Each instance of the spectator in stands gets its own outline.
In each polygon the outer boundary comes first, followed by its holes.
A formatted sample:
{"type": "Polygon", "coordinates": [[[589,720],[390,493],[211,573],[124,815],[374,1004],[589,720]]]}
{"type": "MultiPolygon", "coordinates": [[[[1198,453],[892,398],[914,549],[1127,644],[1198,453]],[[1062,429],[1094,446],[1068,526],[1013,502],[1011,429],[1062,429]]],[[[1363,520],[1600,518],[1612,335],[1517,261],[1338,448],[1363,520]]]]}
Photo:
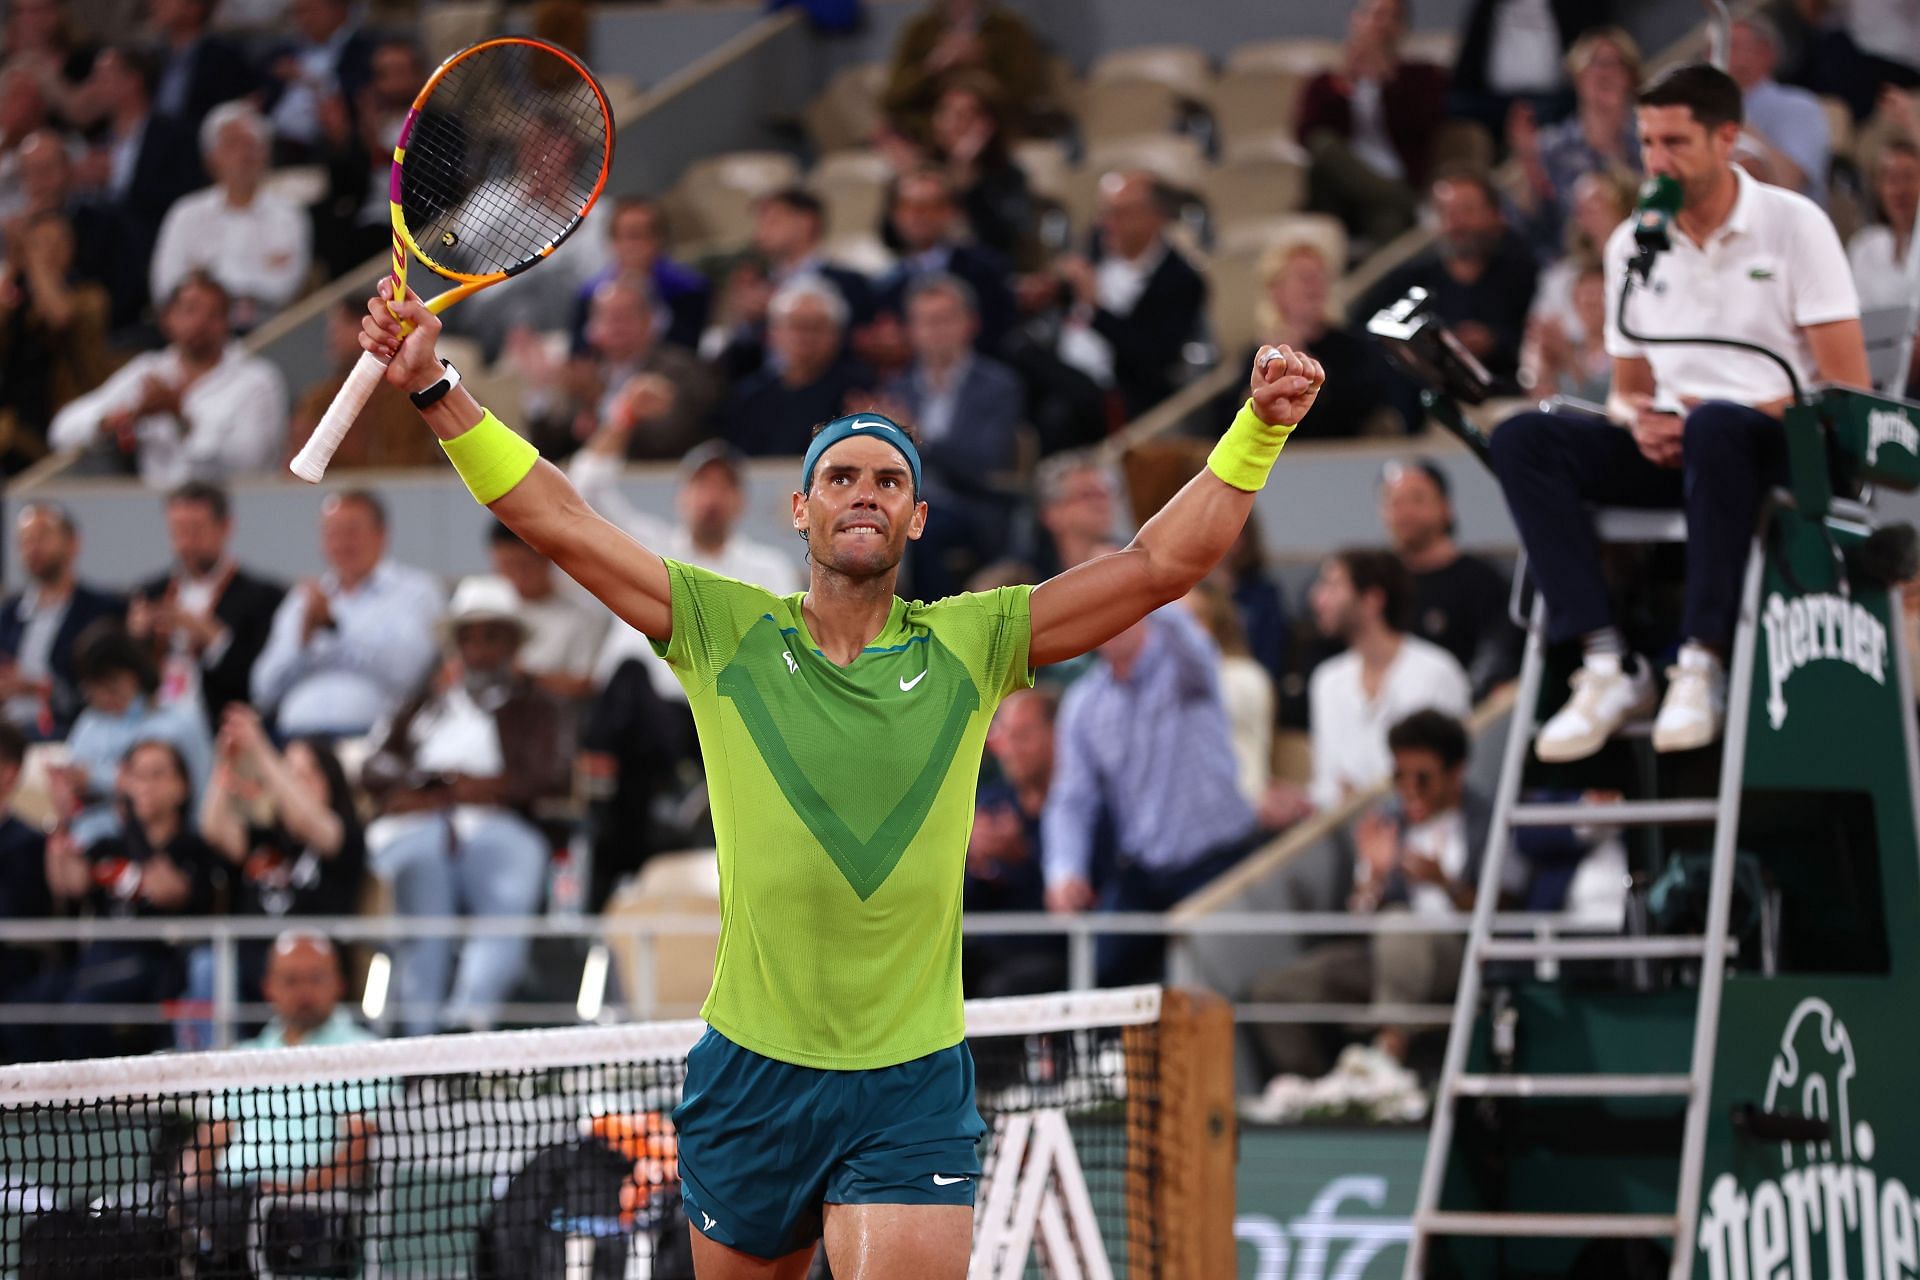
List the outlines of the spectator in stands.
{"type": "Polygon", "coordinates": [[[1514,198],[1521,228],[1536,253],[1546,259],[1560,252],[1565,223],[1575,206],[1576,184],[1586,175],[1609,172],[1638,173],[1640,158],[1632,102],[1642,77],[1642,59],[1637,45],[1626,31],[1616,27],[1599,27],[1578,38],[1566,58],[1573,80],[1577,102],[1575,114],[1542,128],[1526,104],[1517,105],[1506,124],[1508,148],[1525,177],[1514,198]]]}
{"type": "MultiPolygon", "coordinates": [[[[1315,409],[1328,415],[1321,424],[1326,438],[1406,432],[1411,426],[1389,401],[1382,379],[1383,363],[1376,347],[1340,321],[1331,293],[1340,270],[1318,238],[1299,234],[1277,240],[1262,254],[1257,271],[1264,291],[1256,305],[1258,331],[1266,341],[1309,353],[1329,371],[1327,386],[1331,394],[1316,403],[1315,409]]],[[[1220,407],[1230,421],[1245,398],[1237,389],[1229,393],[1220,407]]],[[[1248,349],[1247,361],[1256,357],[1262,343],[1248,349]]]]}
{"type": "Polygon", "coordinates": [[[317,255],[335,276],[387,252],[391,236],[388,177],[397,136],[427,71],[420,49],[411,40],[387,38],[375,43],[369,56],[369,82],[361,89],[351,114],[332,107],[321,118],[327,130],[323,160],[328,172],[328,193],[324,205],[315,211],[317,255]]]}
{"type": "Polygon", "coordinates": [[[609,418],[623,419],[630,458],[672,459],[709,434],[718,392],[710,373],[688,350],[658,341],[659,313],[643,282],[620,276],[603,284],[594,293],[585,334],[588,353],[546,370],[541,352],[524,345],[515,349],[515,363],[536,373],[526,412],[537,424],[533,432],[549,456],[567,456],[609,418]]]}
{"type": "Polygon", "coordinates": [[[1412,588],[1408,570],[1393,552],[1348,548],[1325,560],[1310,594],[1310,603],[1319,632],[1345,642],[1346,650],[1316,666],[1309,680],[1309,707],[1313,770],[1310,798],[1318,808],[1331,809],[1349,796],[1388,780],[1392,764],[1387,745],[1387,729],[1417,710],[1434,709],[1462,718],[1471,710],[1471,690],[1465,670],[1449,652],[1408,632],[1412,588]]]}
{"type": "Polygon", "coordinates": [[[1506,576],[1486,560],[1461,552],[1455,540],[1456,520],[1447,473],[1437,464],[1422,457],[1390,461],[1383,470],[1378,488],[1382,527],[1409,577],[1411,632],[1447,651],[1467,671],[1476,700],[1518,673],[1521,635],[1507,616],[1509,585],[1506,576]]]}
{"type": "MultiPolygon", "coordinates": [[[[283,751],[274,748],[252,707],[237,703],[226,709],[216,744],[216,764],[199,809],[200,830],[210,846],[226,863],[235,888],[234,912],[254,917],[349,916],[359,912],[366,867],[365,843],[353,791],[334,749],[318,738],[294,738],[283,751]]],[[[251,939],[239,947],[240,992],[245,1001],[264,991],[273,1000],[267,943],[251,939]]],[[[290,1044],[320,1023],[292,1026],[290,1044]]]]}
{"type": "Polygon", "coordinates": [[[142,741],[164,741],[178,753],[189,778],[188,801],[194,800],[212,772],[212,737],[198,707],[158,701],[158,675],[143,646],[132,638],[118,619],[105,619],[90,626],[77,640],[74,657],[75,677],[86,703],[72,724],[66,743],[67,762],[53,768],[55,787],[63,817],[82,846],[116,831],[118,817],[113,808],[117,775],[131,745],[142,741]]]}
{"type": "Polygon", "coordinates": [[[803,188],[792,186],[763,197],[755,208],[752,247],[767,266],[769,282],[775,290],[806,276],[822,277],[844,300],[853,318],[863,320],[871,311],[871,284],[858,272],[829,263],[820,255],[825,226],[825,209],[819,198],[803,188]]]}
{"type": "Polygon", "coordinates": [[[1466,16],[1448,95],[1448,115],[1477,123],[1495,138],[1508,126],[1515,104],[1524,104],[1540,118],[1557,119],[1571,103],[1564,54],[1583,33],[1612,21],[1610,0],[1532,0],[1517,4],[1504,0],[1474,0],[1466,16]]]}
{"type": "Polygon", "coordinates": [[[986,74],[970,70],[950,76],[941,91],[931,120],[931,151],[933,160],[944,168],[974,241],[1028,270],[1040,266],[1036,211],[1024,171],[1013,160],[1010,151],[1009,125],[997,84],[986,74]]]}
{"type": "Polygon", "coordinates": [[[231,334],[232,300],[224,287],[202,271],[190,271],[169,296],[161,321],[169,346],[134,357],[98,388],[67,405],[55,416],[48,434],[55,450],[89,450],[100,463],[116,469],[132,466],[149,487],[168,491],[191,479],[213,480],[272,469],[281,455],[286,427],[286,390],[278,369],[264,358],[248,354],[231,334]]]}
{"type": "Polygon", "coordinates": [[[208,30],[215,0],[152,0],[149,6],[151,23],[161,42],[161,57],[153,108],[195,130],[216,106],[245,97],[256,87],[253,72],[240,48],[231,40],[208,30]]]}
{"type": "Polygon", "coordinates": [[[55,114],[64,123],[75,126],[91,116],[84,87],[95,53],[75,40],[66,5],[57,0],[16,0],[7,7],[3,39],[0,43],[0,64],[24,69],[37,81],[55,114]]]}
{"type": "MultiPolygon", "coordinates": [[[[6,922],[47,919],[53,915],[53,900],[45,873],[46,834],[17,815],[10,806],[20,779],[27,746],[25,735],[10,722],[0,719],[0,931],[6,922]]],[[[40,972],[47,958],[42,949],[29,944],[0,945],[0,1000],[11,999],[14,990],[40,972]]]]}
{"type": "Polygon", "coordinates": [[[286,13],[294,30],[294,38],[270,58],[264,69],[265,105],[277,143],[277,159],[295,162],[319,158],[327,140],[330,115],[335,129],[350,118],[351,108],[372,78],[372,39],[361,29],[350,0],[290,0],[286,13]]]}
{"type": "Polygon", "coordinates": [[[210,729],[218,729],[227,705],[248,699],[252,669],[264,647],[286,589],[238,566],[230,554],[232,522],[228,495],[215,485],[192,480],[168,495],[164,512],[175,563],[169,572],[143,584],[135,592],[126,618],[130,635],[151,646],[160,677],[158,697],[163,704],[181,703],[201,710],[210,729]]]}
{"type": "MultiPolygon", "coordinates": [[[[365,1189],[370,1182],[374,1117],[385,1087],[362,1080],[288,1088],[271,1087],[222,1092],[211,1117],[199,1121],[180,1155],[178,1212],[196,1275],[246,1274],[252,1249],[273,1252],[280,1232],[308,1268],[355,1257],[357,1216],[336,1210],[327,1195],[365,1189]],[[285,1196],[271,1214],[258,1201],[285,1196]]],[[[327,937],[291,929],[274,940],[263,989],[275,1017],[258,1033],[235,1047],[252,1050],[353,1045],[375,1039],[340,1006],[345,989],[338,954],[327,937]]]]}
{"type": "Polygon", "coordinates": [[[1831,151],[1830,127],[1818,99],[1806,90],[1784,86],[1773,77],[1780,61],[1781,38],[1777,29],[1763,17],[1750,14],[1732,23],[1725,69],[1742,90],[1745,119],[1744,139],[1755,148],[1777,183],[1824,204],[1831,151]]]}
{"type": "Polygon", "coordinates": [[[117,596],[79,582],[74,571],[80,547],[80,530],[69,512],[52,502],[32,501],[23,506],[15,520],[15,545],[29,583],[0,602],[0,699],[4,699],[4,716],[33,740],[63,739],[82,703],[73,654],[80,635],[99,619],[122,617],[126,605],[117,596]]]}
{"type": "Polygon", "coordinates": [[[1415,286],[1427,289],[1436,311],[1463,345],[1503,384],[1513,385],[1527,315],[1534,295],[1538,270],[1533,256],[1519,236],[1506,225],[1497,190],[1486,175],[1472,171],[1450,171],[1437,178],[1431,190],[1438,226],[1435,246],[1389,274],[1367,294],[1358,311],[1367,316],[1396,301],[1415,286]]]}
{"type": "MultiPolygon", "coordinates": [[[[232,326],[244,334],[293,300],[305,285],[311,260],[309,212],[263,186],[271,139],[267,121],[247,102],[228,102],[210,112],[199,130],[202,152],[214,185],[182,197],[167,213],[161,225],[151,267],[151,295],[168,298],[190,271],[201,270],[220,282],[232,298],[232,326]]],[[[203,0],[164,0],[171,4],[194,5],[203,0]]]]}
{"type": "MultiPolygon", "coordinates": [[[[570,780],[568,735],[561,706],[516,668],[516,655],[527,634],[513,591],[496,579],[474,578],[463,582],[450,607],[444,632],[450,657],[431,687],[392,716],[361,776],[379,812],[367,832],[371,870],[391,887],[400,915],[520,916],[536,911],[543,895],[550,847],[532,819],[537,803],[565,795],[570,780]]],[[[451,938],[419,938],[402,943],[393,981],[408,1034],[489,1024],[521,976],[529,939],[511,935],[471,939],[462,948],[456,977],[451,938]]]]}
{"type": "Polygon", "coordinates": [[[113,340],[126,338],[146,307],[150,239],[129,228],[125,211],[76,194],[73,163],[63,136],[52,130],[42,130],[28,136],[19,147],[21,202],[15,218],[0,225],[0,231],[10,242],[25,234],[25,229],[34,219],[48,215],[64,215],[72,225],[75,244],[73,274],[77,279],[100,284],[107,291],[113,340]]]}
{"type": "Polygon", "coordinates": [[[1098,555],[1114,540],[1119,520],[1119,490],[1117,477],[1097,453],[1089,450],[1055,454],[1044,461],[1037,470],[1035,481],[1040,544],[1031,556],[1039,581],[1056,575],[1098,555]]]}
{"type": "Polygon", "coordinates": [[[1920,87],[1920,20],[1899,0],[1851,0],[1843,5],[1832,0],[1780,0],[1764,9],[1765,15],[1792,37],[1783,64],[1788,68],[1780,78],[1847,102],[1855,121],[1865,121],[1874,112],[1876,101],[1888,87],[1910,90],[1920,87]]]}
{"type": "MultiPolygon", "coordinates": [[[[1724,658],[1734,634],[1741,571],[1767,486],[1785,475],[1785,439],[1776,416],[1787,402],[1786,377],[1765,357],[1717,350],[1706,361],[1690,348],[1636,343],[1620,334],[1617,296],[1635,247],[1629,223],[1607,245],[1608,347],[1615,358],[1607,423],[1585,415],[1519,414],[1499,426],[1491,457],[1549,610],[1552,641],[1581,643],[1585,656],[1570,699],[1535,738],[1537,755],[1552,762],[1591,756],[1624,723],[1653,709],[1654,683],[1645,661],[1630,657],[1610,608],[1586,501],[1685,507],[1687,515],[1684,642],[1652,735],[1657,751],[1687,750],[1716,740],[1724,714],[1724,658]]],[[[1634,323],[1653,333],[1709,332],[1762,344],[1792,361],[1803,384],[1869,385],[1858,303],[1837,234],[1818,208],[1796,194],[1758,184],[1730,164],[1742,121],[1741,91],[1727,74],[1697,62],[1673,69],[1640,94],[1639,120],[1649,173],[1676,178],[1685,194],[1671,249],[1652,266],[1652,285],[1635,298],[1634,323]]]]}
{"type": "Polygon", "coordinates": [[[1214,642],[1220,654],[1219,674],[1223,701],[1227,711],[1240,791],[1250,804],[1259,805],[1273,780],[1273,735],[1277,709],[1277,693],[1274,680],[1252,654],[1224,571],[1203,581],[1182,600],[1214,642]]]}
{"type": "Polygon", "coordinates": [[[548,558],[532,550],[507,525],[496,522],[488,530],[488,556],[494,575],[509,586],[517,599],[527,636],[518,656],[520,668],[549,693],[567,702],[587,697],[595,689],[591,674],[605,636],[610,614],[564,587],[560,573],[548,558]]]}
{"type": "Polygon", "coordinates": [[[705,276],[667,256],[665,219],[657,202],[644,197],[630,196],[617,199],[604,216],[610,263],[582,286],[578,294],[573,330],[575,351],[584,347],[592,302],[600,287],[616,279],[643,283],[656,308],[666,312],[664,323],[655,319],[661,342],[696,350],[706,325],[710,303],[710,288],[705,276]]]}
{"type": "MultiPolygon", "coordinates": [[[[1048,907],[1055,911],[1166,911],[1247,856],[1260,838],[1255,811],[1240,793],[1229,723],[1222,699],[1218,649],[1185,607],[1166,605],[1099,648],[1099,661],[1066,692],[1057,733],[1057,762],[1041,825],[1048,907]],[[1111,881],[1096,894],[1090,872],[1096,827],[1103,810],[1113,822],[1118,854],[1111,881]]],[[[1160,938],[1124,935],[1101,938],[1097,945],[1096,973],[1101,986],[1160,980],[1165,944],[1160,938]]]]}
{"type": "Polygon", "coordinates": [[[1363,0],[1352,9],[1340,67],[1317,74],[1304,88],[1298,110],[1298,136],[1313,157],[1309,177],[1309,208],[1339,217],[1362,248],[1383,245],[1413,224],[1417,193],[1427,185],[1438,128],[1445,120],[1446,71],[1431,64],[1401,60],[1399,48],[1407,30],[1407,12],[1402,0],[1363,0]]]}
{"type": "Polygon", "coordinates": [[[1268,570],[1266,549],[1255,510],[1250,514],[1235,545],[1223,563],[1227,587],[1237,608],[1239,625],[1251,655],[1266,670],[1277,692],[1283,691],[1288,683],[1299,684],[1291,674],[1291,626],[1284,596],[1268,570]]]}
{"type": "MultiPolygon", "coordinates": [[[[46,878],[56,901],[80,905],[95,917],[117,920],[206,915],[213,905],[216,886],[215,857],[191,826],[192,788],[188,766],[173,742],[150,740],[133,743],[118,770],[116,805],[125,818],[117,832],[83,847],[72,832],[58,831],[47,841],[46,878]]],[[[183,956],[167,943],[106,938],[83,944],[72,965],[43,974],[20,991],[21,1002],[75,1005],[154,1004],[178,995],[184,980],[183,956]]],[[[125,1050],[122,1029],[104,1022],[72,1024],[52,1029],[10,1024],[14,1060],[96,1057],[125,1050]]]]}
{"type": "Polygon", "coordinates": [[[1600,405],[1607,399],[1612,377],[1612,363],[1606,349],[1604,331],[1606,308],[1604,270],[1597,259],[1583,264],[1573,278],[1570,307],[1574,322],[1572,335],[1558,314],[1537,314],[1529,320],[1527,338],[1522,347],[1519,381],[1522,388],[1540,399],[1563,396],[1600,405]]]}
{"type": "Polygon", "coordinates": [[[722,416],[722,433],[735,446],[751,456],[798,456],[805,451],[810,426],[841,415],[857,392],[873,390],[873,376],[843,352],[843,336],[850,316],[840,292],[819,279],[804,276],[780,288],[769,305],[768,338],[771,358],[767,366],[737,386],[722,416]]]}
{"type": "Polygon", "coordinates": [[[918,427],[930,513],[921,538],[912,551],[913,590],[925,599],[936,599],[958,592],[971,572],[1003,551],[1013,505],[1011,489],[1024,417],[1024,390],[1013,370],[973,349],[980,326],[973,289],[956,275],[932,274],[919,277],[910,285],[905,306],[914,361],[905,374],[888,386],[884,397],[918,427]]]}
{"type": "Polygon", "coordinates": [[[435,662],[434,630],[445,602],[440,588],[429,573],[388,560],[385,505],[369,490],[345,490],[328,495],[321,508],[320,541],[327,569],[319,578],[302,580],[283,600],[250,681],[255,706],[272,720],[282,740],[300,735],[352,736],[366,733],[420,686],[435,662]]]}
{"type": "Polygon", "coordinates": [[[48,126],[49,117],[47,100],[37,80],[24,66],[0,64],[0,223],[12,220],[21,212],[25,199],[20,163],[20,150],[25,140],[48,126]]]}
{"type": "Polygon", "coordinates": [[[926,10],[905,26],[896,44],[889,79],[881,101],[894,126],[917,140],[927,140],[940,91],[949,78],[965,71],[987,75],[1007,105],[1010,119],[1023,121],[1045,88],[1047,69],[1043,48],[1026,21],[998,0],[931,0],[926,10]]]}
{"type": "MultiPolygon", "coordinates": [[[[1457,718],[1426,709],[1396,721],[1386,733],[1395,795],[1387,806],[1365,813],[1354,825],[1354,886],[1348,909],[1361,916],[1403,912],[1422,919],[1455,919],[1472,908],[1491,823],[1491,804],[1465,784],[1468,738],[1457,718]]],[[[1247,996],[1257,1002],[1421,1005],[1453,1001],[1465,942],[1462,934],[1381,932],[1366,937],[1324,943],[1282,969],[1256,977],[1247,996]]],[[[1332,1065],[1323,1028],[1306,1023],[1257,1023],[1252,1035],[1266,1073],[1320,1077],[1332,1065]]],[[[1404,1064],[1410,1032],[1389,1024],[1374,1036],[1374,1050],[1404,1064]]]]}
{"type": "Polygon", "coordinates": [[[1605,244],[1615,228],[1630,215],[1636,199],[1637,177],[1620,170],[1603,170],[1582,175],[1574,184],[1571,216],[1567,220],[1558,258],[1540,272],[1528,327],[1547,322],[1556,325],[1568,341],[1578,343],[1585,334],[1573,303],[1574,283],[1585,269],[1601,262],[1605,244]]]}
{"type": "MultiPolygon", "coordinates": [[[[415,467],[439,462],[444,456],[429,431],[423,430],[418,414],[402,391],[384,382],[378,384],[329,463],[329,470],[415,467]]],[[[325,351],[333,372],[300,393],[294,403],[283,464],[298,453],[337,394],[361,353],[357,340],[365,307],[348,297],[326,311],[325,351]]]]}
{"type": "Polygon", "coordinates": [[[908,296],[917,282],[935,276],[948,276],[964,282],[973,296],[976,321],[974,337],[982,353],[997,352],[1014,320],[1014,299],[1008,283],[1012,270],[1006,260],[994,251],[962,240],[963,225],[950,180],[940,170],[923,167],[901,176],[896,182],[890,207],[890,226],[899,241],[901,259],[897,266],[876,283],[876,309],[905,316],[908,296]]]}
{"type": "Polygon", "coordinates": [[[129,231],[140,235],[143,252],[150,249],[164,214],[179,197],[203,185],[205,178],[191,126],[153,111],[152,97],[158,71],[151,55],[129,46],[110,46],[96,55],[86,86],[88,99],[97,105],[105,120],[101,143],[84,157],[76,171],[80,186],[108,206],[124,213],[129,231]]]}
{"type": "Polygon", "coordinates": [[[1849,245],[1849,259],[1863,309],[1905,306],[1910,300],[1912,258],[1916,236],[1916,211],[1920,211],[1920,132],[1913,138],[1893,138],[1883,143],[1874,161],[1872,171],[1872,190],[1878,220],[1856,232],[1849,245]]]}
{"type": "Polygon", "coordinates": [[[100,384],[111,367],[106,344],[112,301],[99,283],[78,278],[74,270],[76,247],[73,226],[60,211],[37,213],[15,225],[6,238],[6,256],[0,279],[0,473],[15,474],[47,453],[49,424],[60,409],[100,384]]]}
{"type": "MultiPolygon", "coordinates": [[[[963,908],[968,912],[1037,912],[1046,910],[1042,824],[1055,766],[1055,728],[1059,698],[1055,691],[1041,687],[1017,691],[1001,702],[988,732],[987,745],[999,769],[999,778],[979,785],[968,843],[963,908]]],[[[968,996],[985,997],[1039,993],[1065,988],[1068,979],[1065,940],[1057,936],[1008,934],[971,937],[963,944],[963,975],[968,996]]]]}
{"type": "Polygon", "coordinates": [[[1094,260],[1068,254],[1057,261],[1054,270],[1065,291],[1065,320],[1057,348],[1060,359],[1115,394],[1127,417],[1138,416],[1173,392],[1186,347],[1201,330],[1207,296],[1206,280],[1166,238],[1171,212],[1170,195],[1151,173],[1131,171],[1107,174],[1100,182],[1097,243],[1094,260]]]}

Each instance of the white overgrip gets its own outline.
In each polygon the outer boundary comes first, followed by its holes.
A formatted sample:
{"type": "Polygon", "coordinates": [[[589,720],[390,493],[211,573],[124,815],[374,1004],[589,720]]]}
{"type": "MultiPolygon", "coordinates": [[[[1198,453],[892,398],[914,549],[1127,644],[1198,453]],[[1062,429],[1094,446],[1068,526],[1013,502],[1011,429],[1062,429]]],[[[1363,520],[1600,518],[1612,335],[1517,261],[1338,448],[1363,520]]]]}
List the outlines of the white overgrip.
{"type": "Polygon", "coordinates": [[[293,474],[310,483],[317,483],[322,479],[333,455],[384,375],[387,363],[371,352],[363,352],[308,440],[288,466],[293,474]]]}

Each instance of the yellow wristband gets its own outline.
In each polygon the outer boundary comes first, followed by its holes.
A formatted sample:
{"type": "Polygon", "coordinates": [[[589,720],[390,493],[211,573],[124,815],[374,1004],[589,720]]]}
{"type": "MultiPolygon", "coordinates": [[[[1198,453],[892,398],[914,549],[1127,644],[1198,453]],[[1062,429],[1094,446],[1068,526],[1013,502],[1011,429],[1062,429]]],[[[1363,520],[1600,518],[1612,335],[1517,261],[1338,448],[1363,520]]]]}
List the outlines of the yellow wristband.
{"type": "Polygon", "coordinates": [[[476,500],[483,505],[490,505],[516,486],[533,468],[540,456],[536,448],[497,418],[488,410],[480,422],[459,436],[441,441],[442,447],[476,500]]]}
{"type": "Polygon", "coordinates": [[[1271,425],[1259,419],[1250,398],[1208,456],[1208,467],[1224,483],[1246,492],[1257,492],[1264,487],[1271,469],[1286,441],[1294,429],[1294,425],[1271,425]]]}

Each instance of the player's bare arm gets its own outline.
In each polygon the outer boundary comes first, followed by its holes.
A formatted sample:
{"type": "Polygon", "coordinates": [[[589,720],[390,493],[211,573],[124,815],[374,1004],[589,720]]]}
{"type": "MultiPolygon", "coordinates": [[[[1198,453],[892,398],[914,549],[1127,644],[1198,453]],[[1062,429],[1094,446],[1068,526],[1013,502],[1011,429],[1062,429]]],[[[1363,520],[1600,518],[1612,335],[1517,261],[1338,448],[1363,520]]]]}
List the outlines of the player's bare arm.
{"type": "MultiPolygon", "coordinates": [[[[515,486],[489,505],[489,510],[539,553],[546,556],[632,626],[651,637],[665,641],[671,634],[671,586],[663,559],[591,509],[559,469],[542,460],[515,486]]],[[[390,280],[383,280],[363,323],[361,346],[389,360],[385,376],[389,383],[409,392],[428,386],[443,376],[435,347],[441,323],[409,289],[407,298],[389,310],[390,280]],[[415,326],[403,337],[402,322],[415,326]]],[[[453,440],[480,424],[485,412],[462,385],[421,412],[429,426],[441,440],[453,440]]]]}
{"type": "MultiPolygon", "coordinates": [[[[1089,651],[1133,625],[1155,609],[1185,595],[1206,576],[1234,544],[1252,508],[1255,493],[1229,484],[1208,466],[1145,524],[1127,548],[1068,570],[1040,585],[1031,595],[1031,661],[1036,667],[1063,661],[1089,651]]],[[[1262,348],[1255,360],[1250,383],[1251,412],[1268,427],[1293,427],[1308,413],[1324,380],[1324,368],[1310,357],[1284,346],[1262,348]]]]}

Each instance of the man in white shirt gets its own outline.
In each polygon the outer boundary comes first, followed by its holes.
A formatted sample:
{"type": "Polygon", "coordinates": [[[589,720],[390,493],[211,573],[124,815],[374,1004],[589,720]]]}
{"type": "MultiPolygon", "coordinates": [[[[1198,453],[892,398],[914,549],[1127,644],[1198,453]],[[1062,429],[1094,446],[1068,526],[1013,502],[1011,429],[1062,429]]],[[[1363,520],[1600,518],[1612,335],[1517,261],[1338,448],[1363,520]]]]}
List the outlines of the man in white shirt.
{"type": "Polygon", "coordinates": [[[251,673],[254,706],[273,721],[282,738],[308,734],[354,736],[365,734],[419,688],[433,667],[436,652],[435,627],[445,605],[441,588],[429,573],[386,559],[386,514],[378,498],[368,491],[348,490],[329,495],[321,510],[321,545],[329,569],[318,578],[304,580],[289,592],[275,615],[269,639],[251,673]]]}
{"type": "Polygon", "coordinates": [[[168,297],[190,270],[203,269],[226,288],[233,299],[233,326],[244,333],[294,299],[306,279],[311,260],[308,211],[263,187],[272,136],[267,121],[248,102],[225,103],[210,112],[200,128],[200,147],[214,185],[180,198],[163,219],[151,265],[152,296],[168,297]]]}
{"type": "Polygon", "coordinates": [[[1393,766],[1386,739],[1390,727],[1418,710],[1435,709],[1463,718],[1472,707],[1468,676],[1448,651],[1405,631],[1412,598],[1410,577],[1397,555],[1387,551],[1346,549],[1325,561],[1309,596],[1320,633],[1345,641],[1346,650],[1316,666],[1309,679],[1309,720],[1313,766],[1310,799],[1321,810],[1337,805],[1347,796],[1388,780],[1393,766]]]}
{"type": "Polygon", "coordinates": [[[1624,327],[1618,299],[1636,249],[1633,222],[1622,224],[1606,245],[1607,349],[1614,359],[1608,421],[1535,412],[1508,418],[1493,435],[1492,460],[1549,610],[1551,642],[1581,641],[1586,659],[1572,678],[1573,696],[1536,737],[1536,753],[1546,761],[1573,761],[1592,755],[1624,724],[1653,710],[1655,691],[1646,661],[1630,655],[1612,614],[1586,503],[1685,508],[1688,527],[1683,645],[1652,732],[1659,751],[1693,750],[1717,740],[1725,717],[1725,663],[1734,635],[1744,563],[1767,489],[1787,475],[1785,439],[1779,416],[1790,402],[1789,381],[1773,362],[1758,354],[1700,345],[1643,345],[1622,329],[1658,336],[1718,335],[1758,344],[1791,362],[1803,387],[1822,381],[1866,387],[1869,376],[1856,295],[1837,233],[1820,208],[1796,193],[1758,183],[1731,164],[1744,116],[1739,87],[1728,75],[1702,63],[1663,74],[1639,96],[1638,125],[1647,172],[1679,181],[1685,195],[1668,250],[1653,263],[1648,286],[1635,291],[1624,327]]]}
{"type": "Polygon", "coordinates": [[[1806,90],[1782,85],[1773,77],[1780,60],[1781,38],[1777,29],[1762,16],[1748,16],[1732,24],[1726,71],[1742,89],[1747,141],[1755,147],[1776,183],[1824,203],[1831,150],[1830,126],[1817,98],[1806,90]]]}
{"type": "Polygon", "coordinates": [[[98,388],[66,405],[53,419],[48,435],[55,450],[92,450],[131,461],[148,487],[166,491],[192,480],[217,481],[236,475],[272,470],[280,457],[287,424],[287,391],[280,373],[269,361],[248,354],[231,336],[229,319],[232,303],[227,290],[203,271],[190,271],[176,286],[161,316],[161,326],[170,343],[165,349],[136,356],[98,388]]]}
{"type": "Polygon", "coordinates": [[[496,521],[488,531],[488,553],[494,577],[505,582],[517,598],[527,635],[518,655],[519,668],[550,693],[564,700],[582,699],[593,692],[592,672],[611,616],[604,608],[567,584],[549,559],[529,547],[507,526],[496,521]]]}

